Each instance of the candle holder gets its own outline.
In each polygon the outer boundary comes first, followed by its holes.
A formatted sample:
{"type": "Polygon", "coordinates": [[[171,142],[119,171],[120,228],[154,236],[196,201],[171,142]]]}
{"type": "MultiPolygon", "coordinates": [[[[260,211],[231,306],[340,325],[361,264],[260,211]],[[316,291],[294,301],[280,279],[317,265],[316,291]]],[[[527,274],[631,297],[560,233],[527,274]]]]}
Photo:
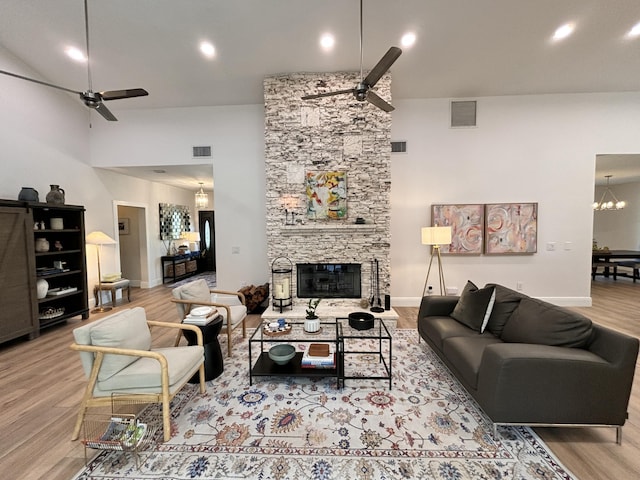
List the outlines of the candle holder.
{"type": "Polygon", "coordinates": [[[285,308],[293,308],[292,295],[292,279],[293,263],[286,257],[277,257],[272,263],[272,308],[282,313],[285,308]]]}

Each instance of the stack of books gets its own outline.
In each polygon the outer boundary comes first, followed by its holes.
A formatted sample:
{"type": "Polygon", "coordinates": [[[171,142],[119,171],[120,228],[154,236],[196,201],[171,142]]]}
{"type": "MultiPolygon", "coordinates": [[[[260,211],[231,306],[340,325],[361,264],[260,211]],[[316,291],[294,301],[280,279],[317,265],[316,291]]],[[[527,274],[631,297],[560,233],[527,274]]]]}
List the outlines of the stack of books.
{"type": "Polygon", "coordinates": [[[335,359],[335,352],[332,352],[332,346],[328,344],[312,343],[308,347],[304,352],[301,362],[301,368],[317,368],[330,369],[335,368],[336,364],[335,359]]]}
{"type": "Polygon", "coordinates": [[[203,326],[207,325],[216,319],[219,315],[218,310],[213,307],[197,307],[199,308],[192,309],[190,313],[187,315],[183,321],[183,323],[195,325],[199,326],[203,326]]]}

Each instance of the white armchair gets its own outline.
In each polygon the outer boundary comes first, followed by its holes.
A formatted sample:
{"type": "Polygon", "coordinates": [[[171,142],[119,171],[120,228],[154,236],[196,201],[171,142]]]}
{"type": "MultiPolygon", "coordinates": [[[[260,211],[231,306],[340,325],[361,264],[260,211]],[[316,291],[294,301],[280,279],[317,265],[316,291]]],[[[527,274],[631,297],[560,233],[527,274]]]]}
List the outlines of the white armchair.
{"type": "Polygon", "coordinates": [[[202,334],[199,328],[191,325],[151,321],[147,321],[144,308],[137,308],[123,310],[73,330],[75,341],[69,348],[80,353],[82,365],[88,380],[71,440],[77,440],[88,407],[110,405],[115,392],[124,401],[129,394],[132,400],[154,403],[162,403],[164,442],[171,438],[170,419],[170,402],[178,391],[199,371],[200,393],[205,393],[204,352],[202,334]],[[193,330],[197,337],[197,345],[151,349],[151,337],[150,326],[193,330]]]}
{"type": "Polygon", "coordinates": [[[246,336],[246,323],[247,309],[245,303],[245,297],[241,292],[222,290],[210,289],[207,283],[203,278],[177,287],[172,290],[173,297],[172,300],[176,305],[181,319],[185,318],[193,307],[202,306],[211,306],[216,307],[223,318],[223,326],[221,332],[227,334],[227,343],[228,355],[232,357],[232,331],[237,327],[242,326],[242,334],[244,339],[246,336]]]}

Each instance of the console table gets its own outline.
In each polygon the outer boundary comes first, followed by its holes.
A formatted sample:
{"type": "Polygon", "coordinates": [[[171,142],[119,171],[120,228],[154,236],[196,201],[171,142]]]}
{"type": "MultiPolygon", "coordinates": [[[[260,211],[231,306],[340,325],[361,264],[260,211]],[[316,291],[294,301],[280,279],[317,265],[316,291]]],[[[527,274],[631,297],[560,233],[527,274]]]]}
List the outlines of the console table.
{"type": "Polygon", "coordinates": [[[198,272],[197,260],[200,256],[200,252],[191,252],[189,253],[166,256],[161,256],[161,264],[163,272],[163,283],[172,282],[194,275],[198,272]]]}

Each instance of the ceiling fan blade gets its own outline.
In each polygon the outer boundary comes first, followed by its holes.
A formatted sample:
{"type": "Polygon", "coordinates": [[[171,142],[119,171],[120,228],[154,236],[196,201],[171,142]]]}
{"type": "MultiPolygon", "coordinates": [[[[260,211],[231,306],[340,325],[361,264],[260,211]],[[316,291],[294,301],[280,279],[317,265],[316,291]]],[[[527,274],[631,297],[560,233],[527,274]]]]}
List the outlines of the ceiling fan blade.
{"type": "Polygon", "coordinates": [[[388,70],[403,52],[400,48],[392,46],[385,54],[377,64],[376,64],[363,81],[368,87],[373,87],[388,70]]]}
{"type": "Polygon", "coordinates": [[[81,94],[81,92],[46,82],[28,77],[10,72],[2,70],[0,70],[0,73],[3,74],[32,82],[61,90],[71,93],[77,94],[81,94]]]}
{"type": "Polygon", "coordinates": [[[366,100],[370,103],[376,106],[386,112],[392,112],[395,108],[379,96],[373,91],[369,90],[366,94],[366,100]]]}
{"type": "Polygon", "coordinates": [[[330,92],[321,93],[317,94],[306,95],[300,98],[304,99],[302,100],[306,100],[324,97],[337,95],[349,93],[354,93],[355,89],[351,88],[352,89],[348,89],[330,92]]]}
{"type": "Polygon", "coordinates": [[[116,90],[101,92],[99,93],[104,101],[122,99],[143,96],[147,96],[148,92],[141,88],[136,88],[134,89],[116,90]]]}
{"type": "Polygon", "coordinates": [[[104,104],[100,102],[95,105],[94,109],[107,120],[110,121],[117,121],[117,119],[104,104]]]}

